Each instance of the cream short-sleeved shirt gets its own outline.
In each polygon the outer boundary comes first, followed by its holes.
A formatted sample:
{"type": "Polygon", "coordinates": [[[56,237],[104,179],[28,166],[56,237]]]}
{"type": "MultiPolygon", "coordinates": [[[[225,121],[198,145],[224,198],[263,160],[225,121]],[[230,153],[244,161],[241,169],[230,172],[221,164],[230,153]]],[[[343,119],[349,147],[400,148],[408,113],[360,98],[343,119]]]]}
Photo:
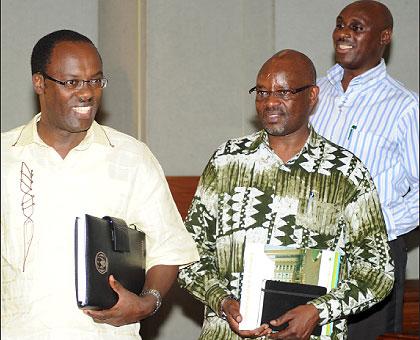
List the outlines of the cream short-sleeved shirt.
{"type": "Polygon", "coordinates": [[[74,227],[75,217],[85,213],[100,217],[107,215],[122,218],[129,224],[135,224],[146,233],[147,240],[147,269],[159,264],[174,265],[184,265],[198,260],[198,254],[194,242],[184,226],[171,195],[161,167],[146,145],[129,136],[94,122],[83,141],[62,160],[57,152],[42,141],[37,133],[36,124],[40,117],[39,113],[29,124],[2,134],[1,143],[1,336],[8,339],[139,339],[139,324],[116,327],[96,323],[77,308],[75,292],[74,239],[74,227]]]}

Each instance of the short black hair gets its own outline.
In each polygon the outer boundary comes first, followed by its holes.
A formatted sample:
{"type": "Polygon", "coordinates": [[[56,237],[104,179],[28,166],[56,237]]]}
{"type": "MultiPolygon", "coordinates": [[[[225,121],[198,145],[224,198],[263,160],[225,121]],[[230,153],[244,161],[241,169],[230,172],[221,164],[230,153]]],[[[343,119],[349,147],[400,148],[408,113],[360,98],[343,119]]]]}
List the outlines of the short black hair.
{"type": "Polygon", "coordinates": [[[48,34],[40,39],[35,45],[32,51],[31,58],[31,67],[32,75],[36,73],[46,73],[46,68],[50,61],[51,55],[54,48],[58,43],[66,41],[75,42],[83,42],[88,43],[92,45],[96,48],[92,41],[87,37],[77,32],[70,30],[59,30],[48,34]]]}

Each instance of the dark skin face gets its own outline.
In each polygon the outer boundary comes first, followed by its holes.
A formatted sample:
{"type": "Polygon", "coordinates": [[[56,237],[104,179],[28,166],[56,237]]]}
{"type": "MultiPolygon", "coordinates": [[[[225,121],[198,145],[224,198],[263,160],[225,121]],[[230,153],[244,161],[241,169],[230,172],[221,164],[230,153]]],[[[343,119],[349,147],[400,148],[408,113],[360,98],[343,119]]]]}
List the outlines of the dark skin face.
{"type": "MultiPolygon", "coordinates": [[[[260,122],[269,135],[270,145],[283,160],[288,160],[289,154],[301,148],[304,144],[309,134],[308,123],[310,114],[317,101],[318,92],[318,88],[314,86],[295,94],[289,99],[285,100],[271,95],[267,98],[261,99],[256,98],[256,108],[260,122]],[[290,153],[285,151],[290,149],[290,153]]],[[[261,90],[274,91],[284,89],[295,89],[314,83],[309,67],[305,60],[297,52],[291,51],[287,51],[276,55],[265,63],[261,69],[257,78],[257,89],[261,90]]]]}
{"type": "MultiPolygon", "coordinates": [[[[64,159],[70,150],[79,144],[84,138],[94,119],[100,104],[103,89],[93,89],[86,83],[79,89],[69,89],[51,80],[45,78],[39,74],[34,74],[33,79],[33,84],[35,91],[39,96],[42,115],[38,125],[38,132],[41,138],[49,145],[55,148],[64,159]]],[[[74,79],[88,80],[103,78],[102,63],[97,51],[93,45],[83,42],[61,42],[54,47],[51,57],[51,62],[47,66],[46,74],[60,81],[74,79]]]]}
{"type": "Polygon", "coordinates": [[[392,31],[388,14],[383,6],[371,1],[362,1],[353,3],[344,8],[338,16],[336,20],[336,26],[332,34],[334,45],[336,62],[340,64],[344,69],[345,73],[343,80],[343,87],[346,89],[351,79],[378,65],[382,57],[386,46],[391,42],[392,31]]]}

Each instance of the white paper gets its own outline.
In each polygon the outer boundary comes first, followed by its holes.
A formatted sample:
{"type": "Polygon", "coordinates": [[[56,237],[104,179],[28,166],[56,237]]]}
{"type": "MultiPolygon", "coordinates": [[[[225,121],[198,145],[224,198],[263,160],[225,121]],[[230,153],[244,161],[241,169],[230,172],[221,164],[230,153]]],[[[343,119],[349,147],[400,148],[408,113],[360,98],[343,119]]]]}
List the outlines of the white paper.
{"type": "Polygon", "coordinates": [[[320,273],[324,274],[319,276],[319,278],[318,285],[321,286],[326,287],[328,292],[329,291],[337,286],[336,285],[333,281],[334,277],[333,279],[334,263],[336,261],[337,261],[338,254],[336,252],[328,250],[323,250],[322,253],[321,264],[320,269],[320,273]]]}
{"type": "Polygon", "coordinates": [[[274,262],[267,257],[264,252],[265,243],[247,242],[246,243],[244,258],[244,273],[240,305],[240,312],[243,318],[242,322],[238,325],[240,330],[252,330],[260,326],[259,325],[262,311],[262,301],[261,297],[263,285],[265,279],[271,279],[274,272],[274,262]]]}
{"type": "Polygon", "coordinates": [[[76,227],[77,229],[77,285],[78,299],[83,305],[86,301],[86,242],[85,244],[86,238],[86,215],[82,215],[82,217],[77,217],[76,227]]]}

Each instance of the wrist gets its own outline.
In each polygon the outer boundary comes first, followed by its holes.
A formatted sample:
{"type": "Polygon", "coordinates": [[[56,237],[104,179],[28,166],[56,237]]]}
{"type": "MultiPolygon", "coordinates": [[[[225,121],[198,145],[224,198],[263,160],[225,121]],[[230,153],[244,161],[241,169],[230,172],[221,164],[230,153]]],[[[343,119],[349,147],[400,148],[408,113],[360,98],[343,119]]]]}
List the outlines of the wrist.
{"type": "Polygon", "coordinates": [[[155,314],[161,306],[162,302],[162,298],[160,293],[158,290],[154,289],[144,289],[140,294],[140,296],[153,296],[155,299],[156,300],[154,309],[153,310],[149,316],[151,316],[155,314]]]}
{"type": "Polygon", "coordinates": [[[229,300],[232,300],[239,301],[234,295],[230,294],[223,297],[220,304],[219,315],[221,318],[226,319],[226,315],[224,311],[224,307],[225,303],[229,300]]]}

